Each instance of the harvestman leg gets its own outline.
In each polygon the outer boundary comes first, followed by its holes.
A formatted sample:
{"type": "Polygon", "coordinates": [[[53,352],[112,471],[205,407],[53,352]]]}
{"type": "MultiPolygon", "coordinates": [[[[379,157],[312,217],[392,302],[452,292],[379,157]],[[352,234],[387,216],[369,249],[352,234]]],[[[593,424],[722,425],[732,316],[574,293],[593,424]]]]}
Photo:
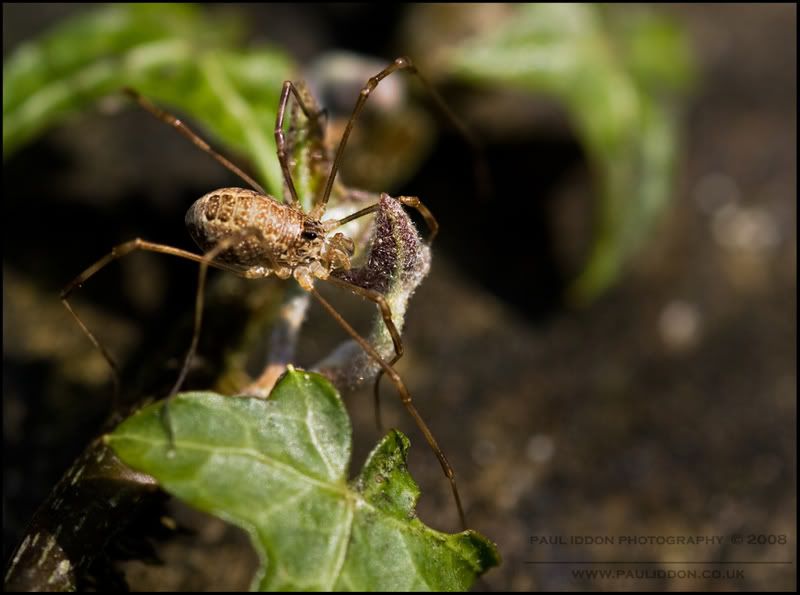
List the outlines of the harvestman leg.
{"type": "Polygon", "coordinates": [[[288,157],[286,153],[286,143],[285,134],[283,130],[285,113],[290,95],[290,93],[294,95],[296,101],[309,121],[316,123],[319,117],[324,112],[311,113],[305,104],[295,86],[292,82],[288,80],[284,82],[280,99],[276,120],[275,135],[277,154],[282,170],[284,178],[289,190],[291,200],[286,204],[295,205],[300,204],[294,183],[289,168],[288,157]]]}
{"type": "MultiPolygon", "coordinates": [[[[88,328],[69,303],[68,299],[74,290],[80,287],[89,279],[112,262],[137,250],[141,250],[171,255],[203,264],[207,263],[206,259],[202,256],[180,249],[166,245],[158,244],[137,238],[112,248],[111,252],[100,259],[86,269],[74,279],[62,290],[60,298],[65,307],[91,342],[101,353],[111,369],[114,386],[114,398],[117,398],[120,386],[119,369],[113,358],[108,351],[88,328]]],[[[214,266],[224,269],[237,271],[231,267],[217,263],[210,263],[214,266]]],[[[182,370],[180,380],[176,385],[175,391],[185,375],[185,370],[182,370]]],[[[197,301],[202,306],[202,295],[198,294],[197,301]]],[[[201,268],[204,278],[206,272],[201,268]]],[[[189,366],[185,362],[184,369],[189,366]]],[[[193,338],[193,344],[197,343],[193,338]]]]}
{"type": "MultiPolygon", "coordinates": [[[[110,262],[136,250],[143,250],[173,255],[202,263],[207,262],[204,257],[169,246],[145,241],[138,238],[112,248],[111,252],[88,268],[63,289],[61,296],[62,302],[84,333],[101,353],[111,368],[114,387],[114,399],[119,392],[119,369],[110,354],[91,332],[73,310],[66,299],[73,291],[110,262]]],[[[208,143],[175,116],[157,107],[132,88],[126,87],[121,90],[132,98],[141,107],[159,120],[172,127],[188,139],[197,147],[208,154],[223,166],[236,175],[260,193],[266,195],[262,187],[242,170],[223,156],[212,149],[208,143]]],[[[237,269],[216,263],[210,263],[215,267],[239,272],[237,269]]],[[[181,375],[184,376],[189,364],[185,363],[181,375]]],[[[176,386],[182,382],[182,377],[176,386]]]]}
{"type": "MultiPolygon", "coordinates": [[[[400,335],[393,321],[390,308],[384,296],[379,292],[361,287],[330,276],[327,280],[372,301],[377,305],[387,329],[391,336],[395,352],[394,357],[388,362],[391,367],[403,356],[404,350],[400,335]]],[[[401,196],[396,198],[401,203],[415,209],[423,216],[430,231],[428,244],[432,243],[438,232],[439,226],[437,221],[431,212],[417,197],[401,196]]],[[[380,409],[380,396],[379,392],[380,382],[384,372],[382,367],[376,377],[373,389],[376,427],[382,434],[383,428],[380,409]]],[[[379,205],[375,204],[352,214],[336,222],[334,228],[353,220],[374,212],[379,209],[379,205]]]]}
{"type": "Polygon", "coordinates": [[[195,302],[194,322],[192,339],[177,380],[165,400],[161,412],[164,423],[168,433],[170,448],[174,447],[174,431],[170,421],[168,407],[184,381],[197,349],[202,323],[202,318],[204,307],[204,294],[208,267],[212,266],[233,272],[246,278],[253,278],[262,277],[269,273],[251,274],[249,270],[242,270],[238,268],[225,265],[214,261],[222,252],[249,238],[263,239],[263,235],[259,229],[250,227],[240,230],[234,234],[223,239],[213,248],[199,258],[200,266],[198,273],[198,285],[195,302]]]}
{"type": "MultiPolygon", "coordinates": [[[[343,133],[323,192],[318,203],[314,207],[309,215],[313,218],[320,219],[325,211],[347,142],[356,120],[370,95],[382,80],[399,70],[407,70],[419,79],[451,122],[468,141],[476,152],[480,153],[479,146],[467,129],[450,109],[433,86],[419,72],[409,57],[399,57],[391,64],[369,79],[362,89],[352,113],[343,133]]],[[[375,302],[380,309],[385,323],[394,343],[395,355],[391,362],[392,365],[402,357],[403,347],[385,301],[381,302],[367,294],[351,289],[375,302]]],[[[438,223],[430,211],[415,197],[399,197],[402,203],[418,210],[431,230],[430,243],[438,232],[438,223]]],[[[377,428],[382,429],[379,401],[379,384],[383,374],[383,369],[377,375],[374,387],[375,414],[377,428]]],[[[337,226],[376,211],[379,206],[373,205],[357,212],[339,221],[337,226]]],[[[283,172],[292,186],[287,167],[283,172]]],[[[288,95],[287,82],[284,87],[284,96],[288,95]]],[[[300,100],[301,107],[305,108],[300,100]]]]}
{"type": "Polygon", "coordinates": [[[232,172],[261,194],[266,195],[265,191],[257,182],[229,160],[211,148],[210,145],[178,118],[154,105],[132,88],[126,87],[122,90],[132,98],[144,109],[158,119],[175,129],[200,149],[208,154],[226,168],[232,172]]]}
{"type": "MultiPolygon", "coordinates": [[[[376,304],[392,340],[395,354],[388,363],[391,367],[401,358],[404,352],[403,344],[398,331],[393,321],[391,311],[387,301],[383,294],[375,290],[367,289],[346,281],[330,276],[326,280],[342,288],[346,289],[371,301],[376,304]]],[[[375,404],[375,422],[379,432],[383,434],[383,426],[380,411],[378,387],[379,387],[379,382],[384,372],[382,367],[378,373],[374,386],[375,404]]]]}
{"type": "MultiPolygon", "coordinates": [[[[429,246],[438,233],[439,225],[437,221],[429,209],[420,201],[418,197],[410,196],[402,196],[398,197],[391,197],[409,207],[416,209],[424,219],[430,231],[428,242],[429,246]]],[[[331,231],[351,221],[376,212],[379,210],[379,203],[377,203],[353,213],[339,220],[331,220],[323,222],[326,226],[326,232],[331,231]]]]}
{"type": "Polygon", "coordinates": [[[255,228],[248,228],[220,241],[214,248],[203,255],[199,255],[180,249],[165,245],[145,241],[138,238],[115,247],[111,252],[93,264],[66,286],[61,295],[62,302],[89,339],[102,354],[111,367],[116,395],[119,388],[119,369],[110,354],[83,322],[68,302],[69,295],[107,265],[114,261],[135,251],[140,250],[172,255],[199,263],[198,286],[196,293],[193,332],[191,342],[177,379],[167,396],[161,411],[169,437],[170,445],[174,444],[174,436],[173,429],[169,420],[168,405],[177,393],[185,379],[197,348],[201,328],[204,305],[204,294],[208,267],[212,266],[248,278],[264,276],[263,274],[251,274],[246,270],[213,261],[219,254],[239,242],[255,236],[261,237],[261,231],[255,228]]]}
{"type": "Polygon", "coordinates": [[[423,85],[453,126],[471,146],[473,152],[477,157],[476,175],[482,192],[486,192],[489,182],[488,171],[486,171],[486,163],[479,144],[469,130],[452,111],[438,92],[418,70],[409,57],[402,56],[398,58],[391,64],[374,76],[370,78],[361,90],[359,97],[343,133],[323,192],[319,201],[310,212],[311,217],[319,220],[325,211],[350,133],[357,118],[370,95],[381,81],[396,71],[405,70],[416,76],[423,85]]]}
{"type": "Polygon", "coordinates": [[[402,403],[415,422],[439,461],[443,471],[450,483],[462,526],[466,529],[467,525],[455,479],[455,474],[444,453],[427,425],[412,402],[412,398],[407,388],[399,375],[390,364],[386,362],[370,344],[362,337],[353,328],[328,301],[323,298],[314,287],[310,287],[310,292],[342,327],[382,369],[388,375],[400,394],[402,403]]]}
{"type": "MultiPolygon", "coordinates": [[[[356,120],[369,96],[381,81],[396,71],[406,69],[417,76],[426,87],[448,117],[467,139],[472,140],[471,136],[455,116],[437,92],[417,70],[415,66],[408,57],[400,57],[376,75],[370,78],[362,89],[351,116],[347,123],[340,142],[322,195],[309,214],[312,219],[320,220],[325,211],[350,133],[356,120]]],[[[374,348],[354,330],[330,304],[312,287],[310,291],[332,316],[362,348],[371,357],[379,364],[383,372],[387,373],[399,392],[403,403],[409,413],[425,436],[427,442],[439,460],[443,470],[450,482],[462,524],[466,529],[466,522],[455,480],[455,475],[444,454],[427,426],[412,403],[411,396],[401,378],[390,364],[383,360],[374,348]]],[[[393,361],[397,361],[402,354],[402,345],[388,309],[388,303],[375,301],[382,313],[383,318],[392,337],[396,353],[393,361]]],[[[438,230],[438,224],[428,209],[417,199],[406,197],[409,205],[417,208],[431,227],[433,236],[438,230]]],[[[378,209],[376,204],[341,220],[342,224],[378,209]]]]}

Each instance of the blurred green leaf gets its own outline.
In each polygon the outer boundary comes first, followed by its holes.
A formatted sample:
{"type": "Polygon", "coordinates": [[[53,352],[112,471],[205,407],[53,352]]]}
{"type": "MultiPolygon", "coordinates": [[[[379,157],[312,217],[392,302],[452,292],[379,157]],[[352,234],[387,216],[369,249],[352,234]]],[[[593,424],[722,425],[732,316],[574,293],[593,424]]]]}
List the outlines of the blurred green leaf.
{"type": "Polygon", "coordinates": [[[47,128],[90,106],[102,97],[116,94],[124,86],[134,87],[146,96],[192,117],[221,142],[241,151],[253,161],[258,176],[277,197],[281,197],[282,179],[275,152],[273,130],[281,83],[291,73],[292,63],[281,51],[267,48],[238,50],[233,47],[241,40],[240,28],[234,19],[210,17],[205,9],[188,4],[118,4],[91,10],[56,27],[42,36],[19,46],[4,64],[3,87],[3,153],[5,158],[47,128]]]}
{"type": "Polygon", "coordinates": [[[417,518],[414,510],[420,491],[405,467],[409,440],[396,430],[389,433],[371,453],[360,475],[348,484],[346,477],[351,451],[351,425],[337,391],[321,376],[291,369],[276,386],[268,400],[203,393],[181,393],[169,407],[176,445],[172,454],[160,412],[162,404],[149,405],[121,424],[107,439],[118,454],[129,466],[155,476],[166,490],[193,505],[248,530],[263,564],[252,585],[262,590],[463,590],[470,586],[476,577],[500,562],[494,545],[474,531],[446,535],[429,528],[417,518]]]}
{"type": "Polygon", "coordinates": [[[468,40],[450,53],[450,67],[455,75],[479,84],[501,83],[552,96],[565,103],[577,133],[595,167],[600,200],[594,243],[583,271],[570,289],[570,296],[580,303],[593,299],[616,279],[623,265],[650,231],[657,216],[668,200],[672,187],[681,101],[692,79],[690,52],[680,28],[664,18],[638,13],[625,17],[602,13],[590,4],[533,4],[520,6],[512,19],[490,32],[468,40]]]}
{"type": "Polygon", "coordinates": [[[623,19],[612,19],[609,24],[614,30],[613,35],[618,48],[617,54],[633,77],[641,86],[652,94],[688,91],[693,79],[692,59],[690,47],[683,32],[676,22],[663,16],[657,16],[650,13],[634,11],[623,19]]]}

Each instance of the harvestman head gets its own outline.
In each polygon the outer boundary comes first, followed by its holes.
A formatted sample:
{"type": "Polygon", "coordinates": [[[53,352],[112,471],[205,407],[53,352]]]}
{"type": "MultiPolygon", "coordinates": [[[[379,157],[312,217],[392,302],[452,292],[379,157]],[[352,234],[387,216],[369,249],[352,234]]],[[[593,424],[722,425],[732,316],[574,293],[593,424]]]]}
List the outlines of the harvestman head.
{"type": "MultiPolygon", "coordinates": [[[[132,89],[124,89],[139,105],[160,120],[171,126],[254,189],[222,188],[206,194],[191,206],[185,219],[189,232],[204,254],[200,255],[167,245],[154,243],[137,238],[114,247],[111,252],[90,266],[66,286],[61,294],[62,301],[83,331],[108,362],[112,370],[116,391],[119,387],[119,370],[112,357],[74,311],[68,301],[70,294],[111,262],[137,250],[166,254],[200,263],[192,340],[180,372],[163,408],[164,414],[168,416],[168,404],[184,382],[192,359],[196,351],[202,319],[205,280],[208,266],[230,271],[245,278],[258,278],[274,275],[282,279],[293,278],[321,304],[340,325],[381,368],[375,383],[376,405],[380,376],[385,373],[399,392],[402,402],[438,459],[445,474],[449,480],[462,525],[467,527],[453,471],[432,433],[413,404],[411,394],[392,365],[403,355],[403,346],[385,297],[379,292],[364,288],[332,275],[336,272],[350,269],[354,246],[353,241],[336,229],[353,220],[377,212],[378,204],[361,209],[341,219],[322,220],[352,127],[371,93],[384,78],[399,70],[406,70],[417,76],[460,130],[464,131],[433,87],[424,79],[408,57],[400,57],[367,81],[362,89],[342,136],[323,189],[308,213],[302,209],[291,174],[284,130],[284,121],[288,102],[292,96],[312,126],[319,127],[322,113],[308,107],[292,81],[284,81],[274,130],[278,156],[287,189],[283,204],[269,196],[261,186],[239,168],[214,150],[182,121],[157,107],[132,89]],[[315,288],[316,279],[328,281],[376,303],[391,337],[396,354],[387,362],[338,312],[315,288]]],[[[430,228],[432,240],[439,226],[428,209],[415,197],[402,196],[395,200],[419,211],[430,228]]],[[[166,426],[172,440],[172,429],[167,416],[166,426]]]]}

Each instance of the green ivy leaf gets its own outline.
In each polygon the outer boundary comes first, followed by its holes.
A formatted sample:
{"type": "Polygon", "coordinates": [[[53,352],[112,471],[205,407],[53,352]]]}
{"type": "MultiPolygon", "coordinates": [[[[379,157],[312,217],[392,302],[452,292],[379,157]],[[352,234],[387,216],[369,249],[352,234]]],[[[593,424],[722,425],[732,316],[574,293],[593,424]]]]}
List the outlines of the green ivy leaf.
{"type": "Polygon", "coordinates": [[[119,4],[84,13],[56,27],[40,37],[20,45],[4,63],[3,86],[3,153],[6,157],[49,127],[92,105],[101,98],[114,95],[123,87],[133,87],[148,97],[195,119],[218,141],[241,151],[253,161],[259,179],[280,199],[283,185],[272,136],[281,84],[290,74],[292,63],[282,52],[272,48],[234,49],[235,44],[241,40],[241,27],[231,19],[210,17],[205,9],[193,5],[119,4]]]}
{"type": "Polygon", "coordinates": [[[320,375],[290,369],[276,386],[268,400],[243,397],[226,397],[211,393],[179,394],[169,409],[175,435],[175,451],[171,454],[160,411],[162,404],[149,405],[121,424],[107,439],[119,456],[129,465],[156,477],[164,489],[197,507],[248,530],[263,563],[252,585],[261,590],[464,590],[481,574],[500,561],[494,545],[473,530],[449,535],[426,527],[413,512],[420,491],[405,467],[409,440],[396,430],[389,433],[372,452],[359,476],[347,483],[347,470],[351,452],[351,425],[337,391],[320,375]]]}
{"type": "Polygon", "coordinates": [[[681,30],[667,19],[639,13],[619,19],[611,10],[607,14],[588,4],[522,4],[504,25],[467,41],[450,52],[449,67],[454,75],[479,84],[500,83],[551,96],[563,102],[594,167],[600,199],[593,246],[583,270],[570,289],[570,297],[583,303],[597,296],[615,280],[625,262],[647,236],[670,195],[678,138],[680,105],[692,77],[690,51],[681,30]]]}

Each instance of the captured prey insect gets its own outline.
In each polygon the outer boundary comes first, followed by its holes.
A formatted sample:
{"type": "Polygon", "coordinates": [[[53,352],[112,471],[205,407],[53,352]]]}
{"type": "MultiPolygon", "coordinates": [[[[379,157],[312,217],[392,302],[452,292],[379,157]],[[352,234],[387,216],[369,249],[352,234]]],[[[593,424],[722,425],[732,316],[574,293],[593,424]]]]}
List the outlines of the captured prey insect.
{"type": "MultiPolygon", "coordinates": [[[[432,449],[449,481],[461,523],[467,527],[453,470],[429,428],[415,407],[410,392],[392,365],[403,355],[403,346],[387,300],[379,291],[357,285],[346,278],[354,252],[354,240],[336,230],[347,223],[379,211],[380,203],[365,207],[343,218],[323,220],[351,130],[367,99],[381,81],[396,71],[405,70],[417,76],[451,119],[459,125],[436,91],[419,73],[409,58],[400,57],[367,81],[363,87],[343,133],[325,181],[308,212],[303,210],[291,173],[289,141],[284,129],[287,107],[292,96],[312,128],[321,139],[324,113],[318,109],[302,84],[284,81],[274,131],[279,161],[284,179],[284,202],[279,202],[242,170],[214,150],[183,122],[153,104],[132,89],[124,89],[141,107],[185,136],[194,144],[253,188],[222,188],[208,193],[191,206],[184,218],[190,234],[203,251],[202,255],[167,245],[154,243],[137,238],[114,247],[111,252],[90,266],[67,285],[61,293],[61,300],[83,331],[111,366],[115,384],[119,385],[119,371],[111,356],[73,310],[67,299],[73,291],[114,260],[139,250],[171,255],[200,263],[199,279],[195,302],[194,327],[190,346],[177,379],[168,396],[163,410],[167,416],[167,406],[184,382],[197,347],[202,319],[204,287],[208,265],[229,271],[245,278],[259,278],[274,275],[282,279],[294,278],[303,289],[309,292],[380,368],[375,385],[376,402],[379,379],[385,374],[398,390],[402,402],[432,449]],[[315,288],[315,280],[324,280],[376,303],[391,338],[395,353],[388,362],[363,338],[315,288]]],[[[402,196],[394,199],[418,211],[426,221],[433,237],[439,228],[435,218],[417,197],[402,196]]],[[[167,427],[171,437],[172,430],[167,418],[167,427]]]]}

